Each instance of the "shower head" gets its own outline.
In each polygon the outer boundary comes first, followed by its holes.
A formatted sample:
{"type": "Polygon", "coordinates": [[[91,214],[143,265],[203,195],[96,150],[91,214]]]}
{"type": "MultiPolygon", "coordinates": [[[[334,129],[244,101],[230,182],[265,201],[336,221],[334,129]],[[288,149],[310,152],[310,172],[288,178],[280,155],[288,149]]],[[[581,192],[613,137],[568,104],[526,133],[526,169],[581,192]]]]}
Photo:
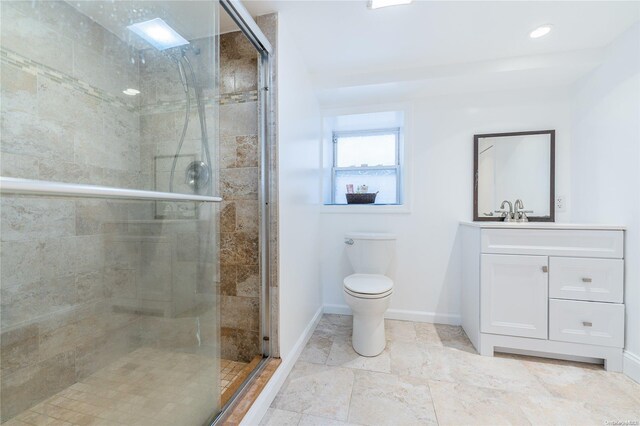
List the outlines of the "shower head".
{"type": "Polygon", "coordinates": [[[137,23],[127,26],[128,29],[142,38],[158,50],[161,51],[175,47],[188,45],[189,41],[187,40],[160,18],[157,18],[137,23]]]}

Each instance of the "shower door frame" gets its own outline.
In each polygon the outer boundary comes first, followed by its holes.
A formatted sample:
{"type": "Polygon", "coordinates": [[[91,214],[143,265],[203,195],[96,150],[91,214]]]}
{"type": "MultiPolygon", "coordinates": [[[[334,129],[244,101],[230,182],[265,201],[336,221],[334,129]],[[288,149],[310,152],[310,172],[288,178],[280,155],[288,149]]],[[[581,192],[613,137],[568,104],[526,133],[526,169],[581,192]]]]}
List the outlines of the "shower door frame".
{"type": "Polygon", "coordinates": [[[255,48],[260,56],[260,62],[258,72],[258,103],[259,107],[258,132],[260,143],[260,178],[258,195],[260,209],[259,214],[260,220],[259,229],[260,271],[261,295],[260,308],[260,332],[262,354],[265,359],[270,357],[275,352],[273,347],[275,343],[271,337],[272,326],[270,290],[271,286],[271,259],[270,207],[272,203],[271,195],[271,142],[273,137],[271,116],[272,96],[272,78],[273,70],[272,63],[273,47],[269,41],[240,0],[219,0],[219,3],[255,48]]]}
{"type": "Polygon", "coordinates": [[[233,409],[238,397],[262,370],[272,355],[277,354],[277,344],[272,337],[272,333],[274,322],[271,314],[272,260],[271,253],[275,252],[275,248],[271,243],[271,210],[277,201],[271,198],[273,185],[271,171],[272,163],[272,142],[274,137],[272,116],[273,112],[272,103],[273,47],[240,0],[219,0],[220,5],[231,18],[255,48],[260,56],[258,71],[258,134],[260,142],[260,179],[258,191],[259,206],[259,234],[261,299],[260,304],[260,329],[261,349],[263,357],[260,363],[248,376],[226,405],[219,408],[222,410],[214,416],[210,424],[216,425],[225,420],[227,414],[233,409]]]}

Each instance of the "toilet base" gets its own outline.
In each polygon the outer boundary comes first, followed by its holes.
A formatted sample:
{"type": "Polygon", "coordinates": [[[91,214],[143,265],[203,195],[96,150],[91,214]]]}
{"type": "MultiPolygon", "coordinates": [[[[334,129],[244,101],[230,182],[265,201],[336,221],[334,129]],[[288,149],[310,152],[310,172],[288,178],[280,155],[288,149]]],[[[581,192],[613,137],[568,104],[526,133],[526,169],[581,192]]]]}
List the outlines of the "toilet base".
{"type": "Polygon", "coordinates": [[[386,346],[386,342],[384,321],[384,317],[380,315],[374,316],[362,315],[358,315],[354,313],[353,320],[352,346],[355,351],[362,356],[373,357],[382,353],[386,346]]]}
{"type": "Polygon", "coordinates": [[[386,342],[384,318],[384,314],[389,306],[391,297],[391,291],[380,297],[376,298],[368,297],[365,298],[357,297],[345,290],[344,294],[346,303],[351,309],[353,317],[352,346],[357,353],[363,356],[371,357],[379,355],[386,348],[386,342]]]}

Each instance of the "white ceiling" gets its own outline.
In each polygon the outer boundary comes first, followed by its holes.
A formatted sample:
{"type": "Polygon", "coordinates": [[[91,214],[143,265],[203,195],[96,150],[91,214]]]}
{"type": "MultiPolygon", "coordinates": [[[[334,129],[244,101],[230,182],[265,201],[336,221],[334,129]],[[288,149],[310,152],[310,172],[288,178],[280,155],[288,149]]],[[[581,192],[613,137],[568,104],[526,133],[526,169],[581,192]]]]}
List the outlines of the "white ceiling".
{"type": "Polygon", "coordinates": [[[416,0],[410,5],[374,10],[367,9],[365,0],[329,1],[264,1],[243,2],[254,15],[277,10],[295,39],[314,82],[321,102],[327,104],[351,101],[369,101],[393,95],[397,97],[439,95],[455,92],[561,85],[568,85],[597,65],[601,59],[603,47],[640,19],[640,2],[604,2],[452,1],[436,1],[416,0]],[[538,25],[553,23],[553,30],[548,36],[533,40],[527,34],[538,25]]]}
{"type": "Polygon", "coordinates": [[[368,71],[372,69],[392,69],[472,62],[503,58],[567,51],[604,46],[640,18],[640,2],[563,2],[559,1],[539,2],[515,1],[415,1],[410,5],[371,10],[366,7],[366,0],[347,1],[244,1],[250,11],[272,9],[280,11],[288,21],[288,26],[298,42],[311,73],[336,72],[344,73],[368,71]],[[547,36],[534,41],[527,34],[538,25],[552,23],[555,29],[547,36]]]}

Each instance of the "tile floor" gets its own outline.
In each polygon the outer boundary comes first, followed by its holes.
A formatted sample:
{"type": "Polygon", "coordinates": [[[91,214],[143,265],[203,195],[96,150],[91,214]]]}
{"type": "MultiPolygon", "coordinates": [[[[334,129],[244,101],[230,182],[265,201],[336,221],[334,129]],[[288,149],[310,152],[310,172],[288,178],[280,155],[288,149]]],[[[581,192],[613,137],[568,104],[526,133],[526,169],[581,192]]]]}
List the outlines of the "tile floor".
{"type": "MultiPolygon", "coordinates": [[[[121,358],[117,361],[11,419],[1,426],[48,425],[155,425],[201,425],[214,411],[219,394],[212,387],[212,379],[216,376],[217,360],[203,355],[165,351],[149,348],[141,348],[121,358]]],[[[235,378],[241,376],[246,363],[220,360],[220,393],[232,386],[235,378]]]]}
{"type": "Polygon", "coordinates": [[[379,357],[367,358],[357,355],[350,346],[351,316],[324,315],[296,365],[262,421],[263,425],[408,425],[499,425],[503,424],[526,425],[602,425],[614,421],[640,422],[640,385],[620,373],[607,373],[601,366],[537,358],[503,355],[492,357],[479,356],[460,327],[388,320],[386,324],[387,348],[379,357]]]}

